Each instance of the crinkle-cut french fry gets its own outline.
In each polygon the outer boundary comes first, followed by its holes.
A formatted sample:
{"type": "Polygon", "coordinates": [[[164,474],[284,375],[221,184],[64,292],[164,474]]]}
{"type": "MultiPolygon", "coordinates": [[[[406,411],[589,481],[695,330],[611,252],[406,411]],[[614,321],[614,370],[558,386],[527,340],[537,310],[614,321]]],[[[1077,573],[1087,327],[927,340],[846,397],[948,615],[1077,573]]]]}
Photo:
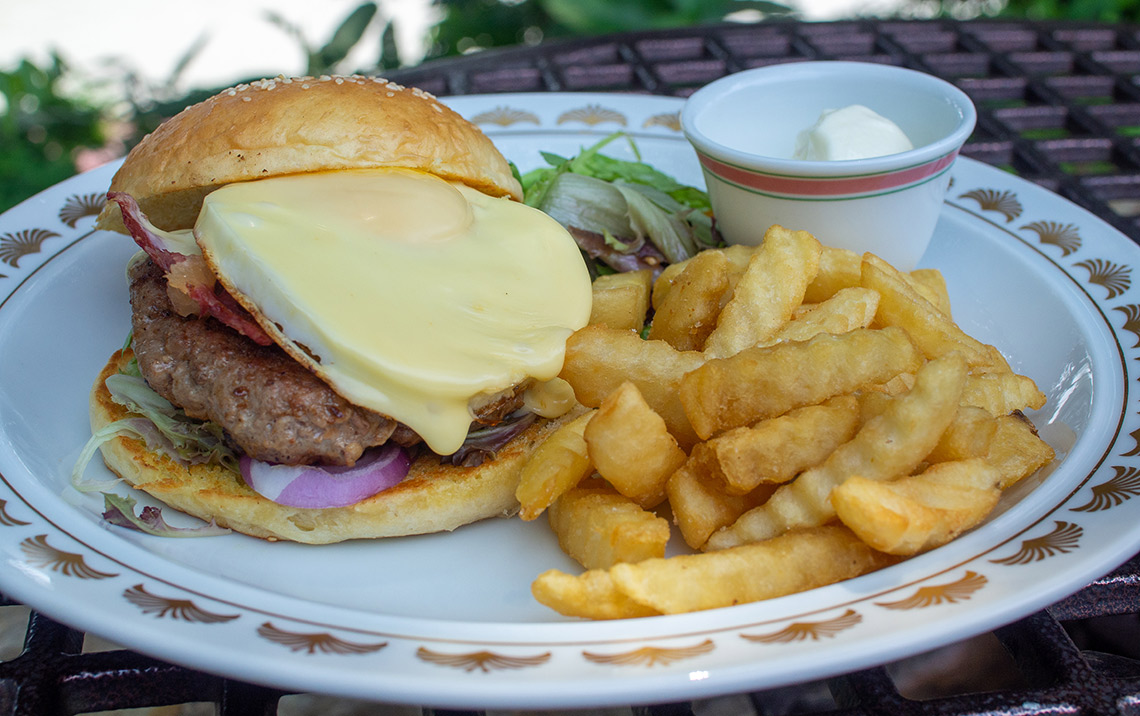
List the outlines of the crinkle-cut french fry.
{"type": "MultiPolygon", "coordinates": [[[[708,249],[696,255],[712,252],[719,255],[727,260],[730,292],[746,269],[752,254],[757,247],[745,245],[732,245],[717,249],[708,249]]],[[[659,308],[671,290],[676,280],[693,259],[686,260],[666,266],[654,282],[652,296],[652,304],[655,310],[659,308]]]]}
{"type": "Polygon", "coordinates": [[[667,520],[643,509],[631,500],[610,488],[588,489],[578,487],[565,492],[547,510],[548,519],[563,551],[588,569],[607,568],[621,562],[636,562],[646,559],[664,557],[666,546],[670,536],[670,527],[667,520]]]}
{"type": "Polygon", "coordinates": [[[583,434],[594,411],[589,411],[556,429],[538,447],[522,469],[516,495],[520,505],[520,517],[524,520],[535,520],[553,501],[593,472],[583,434]]]}
{"type": "Polygon", "coordinates": [[[951,304],[945,279],[940,270],[929,268],[912,269],[907,276],[911,279],[911,283],[921,295],[948,317],[951,317],[951,304]]]}
{"type": "Polygon", "coordinates": [[[648,269],[610,274],[600,276],[592,283],[592,308],[589,323],[618,329],[640,331],[646,321],[650,300],[652,281],[652,271],[648,269]]]}
{"type": "Polygon", "coordinates": [[[634,601],[665,614],[676,614],[753,602],[801,592],[861,575],[894,563],[896,559],[872,549],[843,526],[831,525],[787,533],[767,541],[718,552],[649,560],[633,564],[618,564],[609,570],[615,587],[634,601]]]}
{"type": "Polygon", "coordinates": [[[601,403],[586,429],[584,435],[591,461],[598,472],[619,492],[645,508],[652,508],[665,500],[665,484],[671,474],[688,458],[668,430],[664,421],[647,403],[636,386],[628,381],[623,383],[601,403]]]}
{"type": "Polygon", "coordinates": [[[1031,378],[1010,372],[999,371],[974,374],[969,376],[963,394],[962,403],[983,408],[995,416],[1008,414],[1016,410],[1039,409],[1045,405],[1047,399],[1031,378]]]}
{"type": "Polygon", "coordinates": [[[702,475],[696,462],[690,459],[670,477],[666,485],[666,491],[674,520],[686,544],[693,549],[701,549],[710,535],[719,529],[732,523],[748,510],[764,502],[776,488],[776,484],[762,485],[747,495],[730,495],[725,492],[722,485],[702,475]]]}
{"type": "Polygon", "coordinates": [[[828,496],[832,490],[852,475],[861,475],[872,480],[886,480],[910,473],[932,449],[956,412],[966,375],[965,359],[958,353],[952,353],[927,363],[917,372],[915,385],[909,392],[892,399],[885,411],[864,424],[854,438],[837,449],[821,464],[805,471],[794,481],[780,486],[766,503],[745,513],[732,525],[713,534],[706,543],[709,549],[721,549],[771,538],[789,529],[821,525],[836,516],[828,496]]]}
{"type": "Polygon", "coordinates": [[[714,357],[726,357],[765,340],[789,320],[795,307],[801,304],[807,285],[816,275],[822,249],[815,237],[804,231],[790,231],[777,225],[768,229],[762,242],[752,255],[746,271],[736,284],[731,298],[721,312],[716,326],[706,341],[705,352],[714,357]]]}
{"type": "Polygon", "coordinates": [[[996,505],[1001,495],[998,470],[978,457],[967,460],[937,463],[918,475],[902,477],[891,481],[873,481],[857,475],[849,478],[831,492],[830,499],[840,520],[862,540],[878,551],[901,556],[910,556],[944,544],[980,523],[996,505]]]}
{"type": "Polygon", "coordinates": [[[680,383],[680,402],[696,434],[706,439],[723,431],[780,415],[794,408],[819,403],[836,395],[851,393],[867,385],[885,382],[900,373],[915,371],[921,363],[921,356],[904,331],[896,327],[880,330],[858,329],[839,335],[821,334],[805,342],[782,343],[773,346],[747,349],[729,358],[709,360],[683,377],[680,383]]]}
{"type": "Polygon", "coordinates": [[[805,341],[821,333],[838,334],[845,333],[855,329],[869,327],[876,314],[879,298],[876,291],[859,287],[841,289],[829,299],[815,305],[809,310],[787,322],[768,339],[758,342],[759,347],[787,341],[805,341]]]}
{"type": "Polygon", "coordinates": [[[578,575],[572,575],[559,570],[551,569],[541,574],[532,582],[531,591],[536,600],[563,615],[601,620],[633,618],[660,615],[658,611],[635,601],[617,589],[608,571],[604,570],[590,570],[578,575]]]}
{"type": "Polygon", "coordinates": [[[795,409],[781,416],[761,421],[753,426],[736,428],[695,446],[691,458],[702,474],[723,483],[726,492],[735,495],[747,494],[763,483],[783,483],[789,481],[803,470],[821,462],[840,445],[851,439],[858,428],[860,416],[859,404],[854,396],[845,395],[833,398],[821,404],[795,409]]]}
{"type": "Polygon", "coordinates": [[[710,250],[700,253],[686,262],[686,267],[674,280],[670,289],[656,309],[648,336],[649,340],[664,340],[678,350],[701,350],[708,336],[716,326],[718,316],[731,291],[730,276],[730,264],[722,252],[710,250]]]}
{"type": "Polygon", "coordinates": [[[861,279],[861,268],[862,256],[848,249],[827,246],[823,246],[817,274],[805,290],[804,303],[817,303],[826,300],[842,289],[859,286],[861,279]]]}
{"type": "Polygon", "coordinates": [[[890,396],[902,394],[910,390],[913,386],[914,378],[914,373],[902,373],[881,384],[873,386],[868,386],[865,390],[872,391],[878,391],[890,396]]]}
{"type": "Polygon", "coordinates": [[[1032,474],[1056,457],[1053,448],[1040,438],[1031,421],[1019,412],[996,417],[997,429],[990,445],[986,460],[998,469],[1000,476],[1000,486],[1004,490],[1032,474]]]}
{"type": "Polygon", "coordinates": [[[572,334],[567,342],[564,364],[560,376],[571,385],[578,401],[589,407],[596,407],[622,383],[628,380],[636,385],[648,404],[663,418],[670,431],[685,449],[697,440],[680,401],[679,387],[683,375],[695,369],[705,361],[703,354],[693,351],[678,351],[663,341],[644,341],[637,333],[596,326],[588,326],[572,334]]]}
{"type": "Polygon", "coordinates": [[[953,351],[962,353],[971,367],[994,365],[995,353],[984,344],[968,335],[946,315],[915,291],[907,277],[900,271],[878,257],[869,253],[864,255],[861,285],[879,292],[880,300],[876,321],[877,325],[903,327],[928,360],[953,351]]]}
{"type": "Polygon", "coordinates": [[[926,458],[927,462],[933,463],[964,460],[972,458],[981,458],[985,457],[997,428],[997,422],[993,415],[986,410],[965,404],[959,406],[952,421],[947,427],[934,448],[926,458]]]}

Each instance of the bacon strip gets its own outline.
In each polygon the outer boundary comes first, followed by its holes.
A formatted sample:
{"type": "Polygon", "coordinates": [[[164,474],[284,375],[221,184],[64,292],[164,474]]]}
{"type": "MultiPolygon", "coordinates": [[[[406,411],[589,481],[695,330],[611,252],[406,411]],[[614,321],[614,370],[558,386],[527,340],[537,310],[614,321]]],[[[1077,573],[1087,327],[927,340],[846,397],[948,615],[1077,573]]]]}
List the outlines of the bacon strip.
{"type": "MultiPolygon", "coordinates": [[[[265,346],[273,344],[273,340],[237,301],[220,286],[201,283],[188,283],[182,290],[197,304],[201,315],[213,317],[258,344],[265,346]]],[[[138,245],[168,276],[175,265],[189,260],[193,257],[170,250],[162,236],[158,234],[142,212],[134,198],[123,192],[109,192],[106,198],[119,204],[125,227],[138,245]]]]}

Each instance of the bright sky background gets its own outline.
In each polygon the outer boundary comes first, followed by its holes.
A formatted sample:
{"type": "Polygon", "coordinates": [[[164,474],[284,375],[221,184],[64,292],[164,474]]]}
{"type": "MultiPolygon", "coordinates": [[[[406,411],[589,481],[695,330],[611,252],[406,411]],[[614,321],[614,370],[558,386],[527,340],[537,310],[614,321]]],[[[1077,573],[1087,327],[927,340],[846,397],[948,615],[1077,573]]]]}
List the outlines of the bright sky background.
{"type": "MultiPolygon", "coordinates": [[[[188,70],[182,87],[204,87],[226,84],[237,79],[281,73],[296,74],[305,69],[297,41],[263,18],[269,7],[302,29],[311,44],[321,44],[361,0],[195,0],[191,2],[163,2],[159,0],[115,0],[111,3],[88,0],[36,0],[32,2],[0,1],[0,68],[9,69],[20,57],[29,56],[43,62],[51,48],[58,49],[67,61],[92,72],[109,59],[117,56],[152,81],[167,78],[180,57],[202,36],[207,43],[188,70]]],[[[384,0],[380,10],[396,17],[400,32],[397,38],[403,57],[417,57],[423,51],[418,41],[431,23],[429,0],[384,0]]],[[[885,6],[899,0],[797,0],[804,19],[830,19],[842,15],[852,7],[885,6]]],[[[376,56],[377,41],[368,43],[371,57],[376,56]]],[[[358,66],[370,64],[363,59],[358,66]]]]}

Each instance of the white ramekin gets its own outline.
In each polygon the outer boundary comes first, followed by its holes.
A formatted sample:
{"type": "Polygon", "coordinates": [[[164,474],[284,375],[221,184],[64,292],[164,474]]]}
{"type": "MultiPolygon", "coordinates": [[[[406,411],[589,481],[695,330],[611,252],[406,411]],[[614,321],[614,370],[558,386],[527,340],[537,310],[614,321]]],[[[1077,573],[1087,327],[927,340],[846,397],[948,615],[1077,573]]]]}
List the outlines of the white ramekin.
{"type": "Polygon", "coordinates": [[[921,72],[873,63],[826,61],[779,64],[731,74],[698,90],[686,101],[681,114],[682,129],[698,154],[720,232],[729,243],[758,244],[771,224],[810,231],[824,244],[877,254],[904,271],[914,268],[924,252],[938,220],[953,163],[976,123],[976,110],[967,95],[950,83],[921,72]],[[823,110],[839,108],[860,103],[899,125],[916,148],[902,153],[866,159],[838,161],[793,160],[796,135],[816,122],[823,110]]]}

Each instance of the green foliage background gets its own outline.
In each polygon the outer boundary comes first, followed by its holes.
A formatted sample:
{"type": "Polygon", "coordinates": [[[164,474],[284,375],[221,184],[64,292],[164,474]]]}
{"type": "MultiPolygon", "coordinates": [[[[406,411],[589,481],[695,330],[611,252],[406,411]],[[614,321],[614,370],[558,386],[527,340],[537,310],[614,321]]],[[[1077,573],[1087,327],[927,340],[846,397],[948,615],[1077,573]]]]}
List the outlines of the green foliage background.
{"type": "MultiPolygon", "coordinates": [[[[203,48],[202,42],[191,44],[170,78],[153,86],[125,66],[112,78],[93,78],[82,68],[71,67],[56,54],[42,67],[26,59],[10,69],[0,68],[0,211],[76,173],[76,159],[84,149],[109,147],[109,151],[123,151],[173,113],[220,90],[220,86],[177,91],[179,76],[203,48]],[[107,94],[92,90],[101,84],[126,100],[96,99],[107,94]]],[[[744,9],[763,19],[790,14],[788,6],[766,0],[431,0],[440,18],[432,30],[426,60],[494,47],[537,43],[547,39],[693,25],[720,21],[744,9]]],[[[395,40],[395,27],[376,2],[364,2],[347,15],[324,43],[313,45],[299,28],[277,13],[264,18],[296,41],[307,60],[306,74],[316,75],[335,72],[376,72],[403,66],[395,40]],[[370,67],[345,67],[347,57],[377,25],[382,25],[370,67]]],[[[1000,14],[1009,17],[1140,23],[1140,0],[1004,0],[1000,14]]],[[[909,0],[910,8],[928,16],[970,17],[988,10],[993,4],[977,0],[909,0]]]]}

